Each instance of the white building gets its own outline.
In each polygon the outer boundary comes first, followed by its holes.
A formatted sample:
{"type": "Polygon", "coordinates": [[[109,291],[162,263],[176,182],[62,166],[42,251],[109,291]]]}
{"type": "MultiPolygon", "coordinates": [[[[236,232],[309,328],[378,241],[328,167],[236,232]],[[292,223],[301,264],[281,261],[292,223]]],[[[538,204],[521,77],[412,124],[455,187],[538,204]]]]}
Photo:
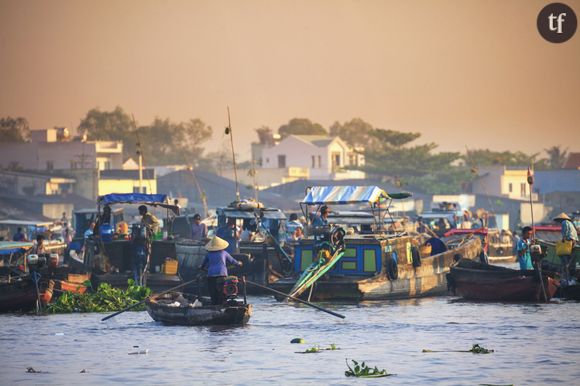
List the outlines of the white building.
{"type": "Polygon", "coordinates": [[[351,170],[350,167],[364,166],[364,156],[338,137],[331,137],[316,135],[290,135],[274,146],[262,150],[262,168],[269,169],[301,168],[308,171],[308,179],[342,179],[365,178],[365,173],[359,170],[351,170]]]}
{"type": "MultiPolygon", "coordinates": [[[[527,179],[527,168],[520,167],[492,166],[490,167],[482,167],[479,171],[479,176],[472,184],[472,193],[490,196],[503,197],[518,200],[529,200],[530,196],[530,189],[527,179]]],[[[537,201],[537,194],[533,192],[533,200],[537,201]]]]}
{"type": "Polygon", "coordinates": [[[123,162],[123,144],[119,141],[87,141],[76,138],[71,138],[67,128],[54,128],[42,130],[32,130],[31,135],[31,141],[27,143],[0,143],[0,167],[8,169],[19,169],[40,171],[84,169],[96,169],[100,170],[121,169],[123,162]]]}

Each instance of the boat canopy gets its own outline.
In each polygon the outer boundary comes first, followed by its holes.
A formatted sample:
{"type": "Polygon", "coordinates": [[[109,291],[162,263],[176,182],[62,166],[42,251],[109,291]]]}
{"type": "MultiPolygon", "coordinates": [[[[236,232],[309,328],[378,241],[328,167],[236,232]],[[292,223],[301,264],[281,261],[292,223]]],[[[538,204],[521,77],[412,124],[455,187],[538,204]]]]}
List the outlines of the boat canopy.
{"type": "Polygon", "coordinates": [[[389,194],[382,189],[376,186],[315,186],[310,188],[302,203],[311,205],[318,204],[333,204],[376,203],[382,200],[393,199],[402,199],[411,197],[411,193],[403,193],[389,194]]]}
{"type": "Polygon", "coordinates": [[[9,219],[7,220],[2,220],[0,221],[0,225],[15,226],[38,227],[36,228],[44,227],[48,227],[53,225],[54,223],[51,221],[35,221],[17,220],[13,220],[9,219]]]}
{"type": "Polygon", "coordinates": [[[144,204],[154,206],[158,206],[172,210],[175,214],[179,214],[179,207],[175,205],[167,203],[167,195],[163,194],[128,193],[113,193],[108,195],[99,196],[97,201],[99,205],[116,204],[144,204]]]}
{"type": "Polygon", "coordinates": [[[24,252],[29,249],[33,247],[33,242],[16,242],[2,241],[0,244],[0,256],[9,255],[15,253],[19,253],[24,252]]]}
{"type": "Polygon", "coordinates": [[[264,219],[270,219],[285,220],[286,218],[284,213],[278,209],[262,209],[264,208],[249,210],[244,210],[232,208],[219,208],[217,211],[218,215],[222,215],[230,218],[243,219],[255,219],[256,215],[254,211],[258,211],[260,217],[264,219]]]}

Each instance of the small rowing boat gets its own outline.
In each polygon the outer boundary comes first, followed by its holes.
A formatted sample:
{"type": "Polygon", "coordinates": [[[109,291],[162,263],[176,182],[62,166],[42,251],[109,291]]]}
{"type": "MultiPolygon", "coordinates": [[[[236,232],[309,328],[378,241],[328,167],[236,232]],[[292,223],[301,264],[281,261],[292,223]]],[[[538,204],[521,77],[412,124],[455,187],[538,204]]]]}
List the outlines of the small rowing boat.
{"type": "Polygon", "coordinates": [[[239,299],[228,299],[223,305],[212,305],[209,298],[201,297],[196,296],[179,292],[171,292],[160,296],[151,298],[146,300],[147,311],[152,318],[156,321],[168,325],[181,325],[185,326],[208,325],[245,325],[249,320],[252,313],[252,306],[239,299]]]}
{"type": "Polygon", "coordinates": [[[539,274],[533,270],[524,271],[480,263],[475,261],[461,259],[456,265],[452,266],[447,276],[448,286],[452,292],[468,300],[497,301],[528,301],[535,302],[547,300],[553,297],[557,289],[555,280],[543,273],[541,281],[539,274]],[[547,299],[542,295],[545,289],[547,299]]]}

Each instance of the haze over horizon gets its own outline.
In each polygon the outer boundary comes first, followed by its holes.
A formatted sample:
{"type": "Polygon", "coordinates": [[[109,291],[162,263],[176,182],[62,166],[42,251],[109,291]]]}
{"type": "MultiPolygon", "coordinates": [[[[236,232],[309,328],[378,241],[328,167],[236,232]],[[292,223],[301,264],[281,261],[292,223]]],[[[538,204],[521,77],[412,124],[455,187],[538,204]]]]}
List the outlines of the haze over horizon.
{"type": "MultiPolygon", "coordinates": [[[[344,0],[282,1],[163,1],[140,0],[102,1],[0,1],[0,116],[25,117],[33,129],[61,126],[75,128],[90,109],[112,110],[118,105],[134,115],[139,124],[148,124],[157,116],[175,121],[199,118],[214,129],[213,140],[207,144],[205,153],[216,150],[224,140],[223,128],[228,124],[226,106],[230,106],[237,151],[244,160],[249,158],[249,143],[258,139],[253,129],[266,125],[275,130],[293,118],[307,118],[328,128],[333,122],[360,118],[379,128],[423,133],[419,143],[436,142],[440,150],[463,151],[477,148],[537,152],[554,145],[580,152],[580,30],[570,41],[556,45],[543,40],[536,28],[536,17],[547,1],[531,0],[491,1],[348,1],[344,0]]],[[[580,18],[580,0],[566,1],[580,18]]]]}

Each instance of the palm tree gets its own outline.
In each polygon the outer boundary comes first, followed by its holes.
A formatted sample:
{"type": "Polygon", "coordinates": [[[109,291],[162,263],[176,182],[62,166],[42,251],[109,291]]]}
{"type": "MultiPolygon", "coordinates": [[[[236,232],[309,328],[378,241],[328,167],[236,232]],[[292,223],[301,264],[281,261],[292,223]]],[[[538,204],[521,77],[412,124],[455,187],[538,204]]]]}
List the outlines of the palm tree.
{"type": "Polygon", "coordinates": [[[557,146],[553,146],[545,150],[548,156],[548,165],[550,169],[558,169],[562,168],[567,158],[568,153],[566,148],[564,151],[559,145],[557,146]]]}

